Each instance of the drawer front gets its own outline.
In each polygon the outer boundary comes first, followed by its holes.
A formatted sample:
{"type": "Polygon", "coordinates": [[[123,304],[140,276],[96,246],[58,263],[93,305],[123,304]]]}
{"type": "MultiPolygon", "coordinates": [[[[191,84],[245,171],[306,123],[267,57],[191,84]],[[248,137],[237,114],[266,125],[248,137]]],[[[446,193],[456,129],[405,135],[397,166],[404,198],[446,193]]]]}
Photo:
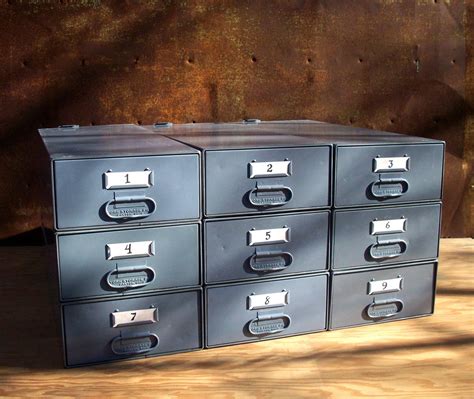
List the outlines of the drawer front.
{"type": "Polygon", "coordinates": [[[109,295],[123,295],[132,294],[142,291],[192,286],[200,284],[199,224],[162,227],[66,235],[60,235],[57,240],[61,287],[61,299],[68,300],[109,295]]]}
{"type": "Polygon", "coordinates": [[[436,271],[436,262],[418,265],[358,272],[340,273],[334,274],[332,282],[330,328],[333,329],[387,321],[429,314],[433,312],[433,300],[436,271]]]}
{"type": "Polygon", "coordinates": [[[100,302],[67,305],[63,307],[63,317],[67,365],[72,366],[140,356],[155,355],[201,348],[202,339],[201,330],[201,291],[186,292],[100,302]]]}
{"type": "Polygon", "coordinates": [[[327,279],[326,275],[315,276],[276,280],[256,283],[212,287],[206,288],[207,302],[207,347],[249,341],[254,341],[288,335],[318,331],[326,329],[326,309],[327,279]]]}
{"type": "Polygon", "coordinates": [[[260,278],[266,278],[295,273],[301,273],[319,271],[327,269],[328,233],[328,212],[248,218],[246,219],[209,221],[205,222],[205,242],[206,250],[205,273],[207,283],[211,283],[260,278]]]}
{"type": "Polygon", "coordinates": [[[207,151],[206,156],[206,212],[207,216],[244,213],[257,213],[304,208],[328,207],[330,203],[330,147],[320,147],[222,151],[207,151]]]}
{"type": "Polygon", "coordinates": [[[168,156],[92,159],[82,160],[61,160],[54,163],[56,223],[58,229],[63,229],[111,225],[118,225],[188,219],[196,219],[200,217],[199,166],[199,155],[168,156]]]}
{"type": "Polygon", "coordinates": [[[333,261],[333,269],[340,269],[367,266],[377,266],[402,262],[418,260],[435,259],[438,255],[441,204],[429,204],[429,205],[342,211],[340,210],[334,212],[334,239],[332,263],[333,261]]]}
{"type": "Polygon", "coordinates": [[[432,200],[437,200],[441,199],[444,148],[443,144],[406,145],[366,146],[337,147],[336,159],[335,206],[340,207],[362,205],[368,204],[373,205],[432,200]]]}

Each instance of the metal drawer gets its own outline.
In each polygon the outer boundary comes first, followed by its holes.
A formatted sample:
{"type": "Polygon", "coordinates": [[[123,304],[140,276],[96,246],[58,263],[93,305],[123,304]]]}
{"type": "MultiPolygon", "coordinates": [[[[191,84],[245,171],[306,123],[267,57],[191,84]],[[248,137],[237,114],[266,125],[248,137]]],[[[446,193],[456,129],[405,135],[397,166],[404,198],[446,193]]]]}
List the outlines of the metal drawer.
{"type": "Polygon", "coordinates": [[[242,342],[254,341],[322,330],[326,329],[326,303],[328,278],[326,274],[322,275],[283,279],[254,283],[227,285],[206,288],[206,316],[207,330],[206,345],[210,347],[242,342]]]}
{"type": "Polygon", "coordinates": [[[332,282],[330,321],[330,329],[377,323],[430,314],[433,312],[434,302],[434,296],[437,262],[423,264],[407,265],[400,267],[348,272],[334,272],[332,282]]]}
{"type": "Polygon", "coordinates": [[[55,213],[57,229],[64,229],[132,224],[164,221],[198,219],[200,215],[200,178],[199,155],[194,154],[92,159],[68,160],[58,160],[53,162],[53,167],[55,190],[55,213]]]}
{"type": "Polygon", "coordinates": [[[132,294],[143,291],[192,286],[200,285],[199,224],[184,225],[87,233],[58,235],[57,240],[61,300],[71,300],[89,297],[132,294]]]}
{"type": "Polygon", "coordinates": [[[315,272],[327,269],[328,237],[328,224],[329,212],[322,212],[223,220],[208,220],[205,224],[205,277],[207,283],[212,283],[261,278],[266,278],[289,274],[315,272]]]}
{"type": "Polygon", "coordinates": [[[243,150],[205,151],[205,212],[207,216],[257,213],[281,211],[295,209],[322,208],[330,206],[330,147],[326,146],[314,147],[243,150]]]}
{"type": "Polygon", "coordinates": [[[370,266],[378,266],[409,261],[433,259],[437,258],[438,254],[441,203],[420,205],[349,210],[336,210],[333,215],[333,222],[332,269],[342,269],[370,266]]]}
{"type": "Polygon", "coordinates": [[[437,200],[441,199],[444,150],[443,142],[438,144],[390,145],[360,146],[336,146],[335,188],[334,203],[335,207],[343,207],[363,205],[372,205],[437,200]]]}
{"type": "Polygon", "coordinates": [[[202,347],[201,322],[201,290],[164,294],[144,297],[67,305],[63,306],[63,317],[66,354],[66,366],[74,366],[140,356],[147,356],[198,349],[202,347]]]}

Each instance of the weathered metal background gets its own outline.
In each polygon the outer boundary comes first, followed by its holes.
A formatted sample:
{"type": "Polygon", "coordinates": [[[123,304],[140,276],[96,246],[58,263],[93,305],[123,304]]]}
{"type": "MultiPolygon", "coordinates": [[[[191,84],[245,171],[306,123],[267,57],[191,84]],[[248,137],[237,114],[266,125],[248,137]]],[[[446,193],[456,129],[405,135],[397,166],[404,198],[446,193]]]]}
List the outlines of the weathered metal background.
{"type": "Polygon", "coordinates": [[[432,137],[447,140],[447,149],[443,221],[443,236],[470,235],[470,178],[473,121],[468,111],[472,100],[473,76],[465,71],[473,71],[471,58],[473,9],[462,1],[423,0],[217,1],[81,1],[9,0],[1,2],[0,125],[0,238],[31,230],[45,223],[51,213],[48,204],[50,193],[47,159],[35,129],[62,124],[151,123],[158,120],[178,122],[233,121],[248,117],[264,119],[285,119],[306,118],[432,137]]]}

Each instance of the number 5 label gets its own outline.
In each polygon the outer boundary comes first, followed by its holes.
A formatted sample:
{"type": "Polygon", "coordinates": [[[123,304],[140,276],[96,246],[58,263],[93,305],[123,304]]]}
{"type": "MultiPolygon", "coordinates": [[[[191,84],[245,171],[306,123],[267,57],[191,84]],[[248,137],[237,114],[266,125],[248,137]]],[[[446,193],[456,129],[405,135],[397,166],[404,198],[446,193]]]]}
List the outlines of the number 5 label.
{"type": "Polygon", "coordinates": [[[290,230],[287,226],[282,228],[280,228],[265,230],[252,230],[248,231],[248,245],[250,246],[270,244],[283,243],[289,242],[290,238],[290,230]]]}

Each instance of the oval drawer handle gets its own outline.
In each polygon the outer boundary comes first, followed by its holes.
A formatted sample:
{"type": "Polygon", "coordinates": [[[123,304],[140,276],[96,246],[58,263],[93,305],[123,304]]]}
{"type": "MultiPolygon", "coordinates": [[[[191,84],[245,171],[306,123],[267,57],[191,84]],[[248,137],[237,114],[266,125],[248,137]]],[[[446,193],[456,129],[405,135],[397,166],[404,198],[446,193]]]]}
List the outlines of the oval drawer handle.
{"type": "Polygon", "coordinates": [[[142,333],[125,336],[118,336],[114,338],[111,342],[111,349],[114,354],[119,355],[134,355],[146,353],[151,351],[155,349],[159,346],[160,340],[156,334],[147,332],[149,333],[142,333]],[[145,341],[143,342],[134,342],[132,341],[145,341]]]}
{"type": "Polygon", "coordinates": [[[383,240],[371,245],[369,251],[371,258],[377,260],[382,259],[393,258],[397,257],[405,253],[409,244],[405,241],[400,239],[398,240],[383,240]]]}
{"type": "Polygon", "coordinates": [[[367,308],[366,312],[369,318],[374,319],[386,318],[391,317],[399,313],[403,310],[404,304],[401,300],[397,299],[389,299],[385,300],[377,301],[374,300],[367,308]]]}
{"type": "Polygon", "coordinates": [[[248,199],[251,205],[258,207],[262,207],[281,206],[286,204],[290,202],[293,196],[293,192],[290,188],[283,185],[260,185],[258,183],[256,187],[249,191],[248,195],[248,199]]]}
{"type": "Polygon", "coordinates": [[[131,266],[129,267],[125,267],[114,269],[107,273],[106,278],[106,282],[109,287],[115,289],[130,289],[143,287],[150,284],[155,280],[156,274],[153,268],[146,266],[131,266]],[[135,273],[137,272],[145,272],[146,276],[124,277],[121,279],[117,278],[113,281],[111,281],[111,277],[115,275],[131,273],[135,273]]]}
{"type": "Polygon", "coordinates": [[[274,334],[283,331],[289,327],[291,323],[291,317],[283,313],[279,313],[261,314],[257,313],[257,317],[253,319],[249,322],[248,327],[249,332],[253,335],[259,335],[274,334]]]}
{"type": "Polygon", "coordinates": [[[397,179],[393,178],[387,179],[381,178],[377,181],[371,183],[370,188],[371,194],[376,198],[388,198],[399,197],[406,193],[409,188],[409,184],[407,180],[401,178],[397,179]]]}
{"type": "Polygon", "coordinates": [[[149,197],[143,196],[125,196],[121,197],[117,197],[109,201],[105,205],[105,211],[108,217],[112,219],[131,219],[148,217],[155,212],[157,206],[155,200],[149,197]],[[121,204],[129,204],[129,206],[119,207],[115,206],[121,204]]]}
{"type": "Polygon", "coordinates": [[[251,256],[249,263],[252,270],[258,272],[270,272],[279,271],[283,270],[287,268],[292,264],[293,260],[293,256],[291,253],[282,251],[256,251],[254,255],[251,256]]]}

